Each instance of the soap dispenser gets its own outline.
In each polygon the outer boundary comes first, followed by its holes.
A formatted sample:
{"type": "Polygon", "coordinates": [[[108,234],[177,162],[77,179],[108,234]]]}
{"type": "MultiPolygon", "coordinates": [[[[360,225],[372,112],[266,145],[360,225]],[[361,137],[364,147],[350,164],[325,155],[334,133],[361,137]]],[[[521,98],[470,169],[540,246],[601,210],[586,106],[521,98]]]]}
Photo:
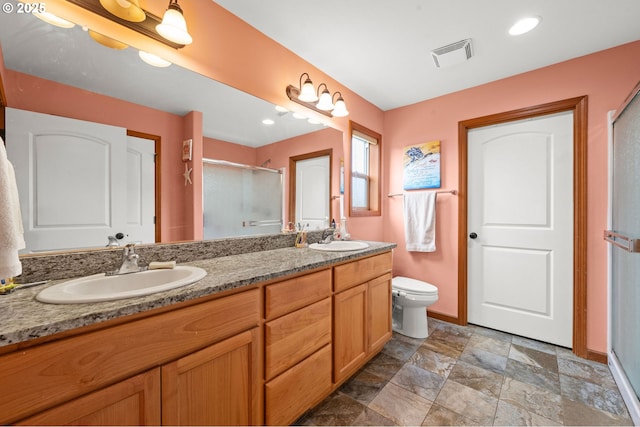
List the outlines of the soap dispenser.
{"type": "Polygon", "coordinates": [[[340,233],[342,236],[342,240],[350,240],[350,235],[347,231],[347,224],[346,226],[347,219],[344,217],[341,218],[340,227],[340,233]]]}

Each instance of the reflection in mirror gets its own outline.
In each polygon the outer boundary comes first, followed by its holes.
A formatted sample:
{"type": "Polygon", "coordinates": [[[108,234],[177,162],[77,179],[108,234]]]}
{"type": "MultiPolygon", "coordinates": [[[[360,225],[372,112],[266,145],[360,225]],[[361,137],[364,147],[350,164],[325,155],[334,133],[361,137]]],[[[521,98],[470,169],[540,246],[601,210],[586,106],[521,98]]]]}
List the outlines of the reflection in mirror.
{"type": "MultiPolygon", "coordinates": [[[[286,167],[289,156],[334,146],[334,157],[339,160],[342,152],[341,132],[293,118],[291,113],[276,111],[272,104],[175,65],[165,68],[154,68],[140,61],[137,50],[130,47],[123,50],[110,49],[98,44],[79,26],[69,29],[58,28],[45,23],[30,15],[2,14],[0,18],[0,40],[5,68],[3,78],[9,107],[119,126],[125,129],[158,136],[161,140],[162,152],[161,164],[155,170],[162,169],[162,185],[157,197],[161,202],[154,213],[162,225],[161,241],[167,242],[185,239],[184,214],[179,197],[183,190],[184,165],[180,158],[184,116],[193,111],[202,112],[204,157],[258,166],[268,161],[268,167],[277,169],[286,167]],[[262,125],[262,119],[270,119],[275,123],[270,126],[262,125]]],[[[120,230],[105,228],[105,245],[108,236],[120,230]]],[[[48,248],[54,250],[64,246],[48,248]]]]}

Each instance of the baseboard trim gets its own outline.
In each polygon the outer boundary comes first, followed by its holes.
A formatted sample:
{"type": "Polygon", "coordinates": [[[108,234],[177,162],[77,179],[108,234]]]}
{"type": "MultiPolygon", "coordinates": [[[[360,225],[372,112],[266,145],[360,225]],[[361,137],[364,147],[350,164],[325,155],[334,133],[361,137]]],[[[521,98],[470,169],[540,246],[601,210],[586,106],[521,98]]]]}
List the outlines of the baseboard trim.
{"type": "Polygon", "coordinates": [[[441,314],[442,313],[432,312],[427,310],[427,316],[439,320],[458,325],[460,325],[465,326],[459,321],[461,320],[457,317],[441,314]]]}
{"type": "Polygon", "coordinates": [[[606,353],[599,352],[587,349],[587,352],[586,359],[597,362],[605,364],[608,364],[608,357],[606,353]]]}

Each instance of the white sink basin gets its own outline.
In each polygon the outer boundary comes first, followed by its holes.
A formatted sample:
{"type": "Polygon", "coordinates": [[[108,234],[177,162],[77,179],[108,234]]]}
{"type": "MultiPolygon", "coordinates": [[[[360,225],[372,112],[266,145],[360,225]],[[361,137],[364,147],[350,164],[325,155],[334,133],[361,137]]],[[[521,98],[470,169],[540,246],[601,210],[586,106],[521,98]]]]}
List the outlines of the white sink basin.
{"type": "Polygon", "coordinates": [[[314,243],[309,245],[309,248],[312,249],[322,251],[350,251],[364,249],[370,246],[368,243],[359,241],[332,241],[326,244],[314,243]]]}
{"type": "Polygon", "coordinates": [[[108,301],[148,295],[177,288],[191,284],[205,277],[207,272],[201,268],[190,266],[177,266],[172,269],[157,269],[128,274],[108,276],[103,273],[67,281],[42,290],[35,298],[39,301],[47,303],[67,304],[108,301]]]}

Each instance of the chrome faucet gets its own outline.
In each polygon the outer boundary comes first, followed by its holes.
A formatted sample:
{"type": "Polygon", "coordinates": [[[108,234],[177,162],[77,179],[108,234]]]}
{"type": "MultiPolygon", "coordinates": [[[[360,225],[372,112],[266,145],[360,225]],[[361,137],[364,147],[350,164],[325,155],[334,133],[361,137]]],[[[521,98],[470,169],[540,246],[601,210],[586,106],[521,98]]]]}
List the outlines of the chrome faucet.
{"type": "Polygon", "coordinates": [[[108,236],[108,245],[107,243],[106,247],[119,247],[120,245],[116,236],[108,236]]]}
{"type": "Polygon", "coordinates": [[[125,246],[123,253],[122,264],[116,274],[122,274],[138,272],[145,269],[142,267],[138,266],[139,256],[134,249],[136,243],[130,243],[125,246]]]}
{"type": "Polygon", "coordinates": [[[321,239],[318,243],[321,244],[327,244],[334,240],[335,240],[334,234],[335,232],[335,228],[329,227],[331,228],[326,228],[323,232],[321,239]]]}

